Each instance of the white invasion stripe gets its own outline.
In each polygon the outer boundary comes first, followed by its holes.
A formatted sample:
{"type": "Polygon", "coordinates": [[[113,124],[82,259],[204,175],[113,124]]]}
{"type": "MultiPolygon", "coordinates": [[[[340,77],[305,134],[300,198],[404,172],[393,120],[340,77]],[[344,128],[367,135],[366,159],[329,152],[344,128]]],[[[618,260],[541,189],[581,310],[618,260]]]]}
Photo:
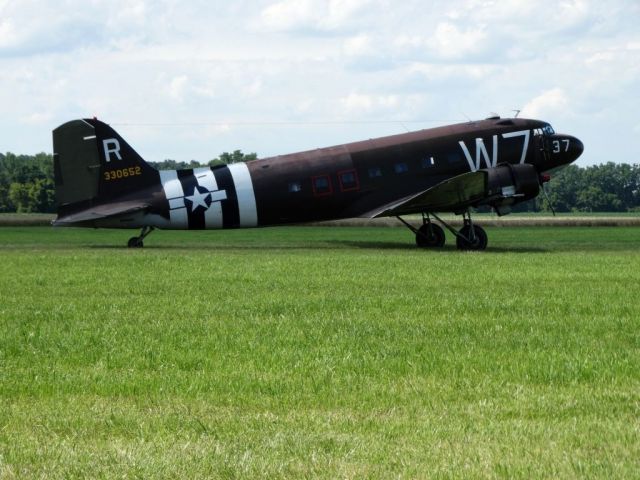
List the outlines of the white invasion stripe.
{"type": "Polygon", "coordinates": [[[196,178],[198,185],[206,188],[210,191],[218,190],[217,183],[214,175],[212,170],[208,167],[203,167],[199,168],[194,168],[193,173],[196,178]]]}
{"type": "Polygon", "coordinates": [[[226,198],[226,193],[217,191],[218,188],[216,180],[212,170],[208,167],[194,168],[193,173],[198,184],[211,192],[211,198],[212,202],[210,206],[204,213],[205,221],[205,228],[210,229],[222,228],[223,222],[222,210],[220,201],[226,198]]]}
{"type": "Polygon", "coordinates": [[[233,179],[238,200],[240,227],[253,227],[257,226],[257,213],[255,197],[250,174],[245,162],[230,164],[228,167],[233,179]]]}
{"type": "Polygon", "coordinates": [[[184,199],[182,198],[172,198],[174,199],[169,199],[169,208],[172,209],[181,208],[185,207],[184,199]]]}
{"type": "Polygon", "coordinates": [[[181,183],[177,177],[177,171],[173,170],[160,170],[160,176],[161,182],[167,199],[170,199],[178,197],[184,197],[184,194],[181,183]]]}
{"type": "Polygon", "coordinates": [[[181,183],[177,177],[177,172],[174,170],[161,170],[159,173],[162,186],[166,197],[169,201],[170,209],[169,211],[171,227],[174,228],[188,228],[188,220],[187,211],[184,207],[184,195],[181,183]],[[182,206],[184,208],[174,208],[182,206]]]}
{"type": "Polygon", "coordinates": [[[171,228],[175,228],[186,229],[188,228],[188,219],[187,208],[177,208],[179,209],[170,210],[170,216],[171,228]]]}
{"type": "Polygon", "coordinates": [[[223,220],[222,207],[220,201],[216,202],[212,202],[209,208],[205,211],[204,215],[205,219],[205,229],[215,229],[223,227],[223,220]]]}
{"type": "Polygon", "coordinates": [[[217,202],[228,199],[227,198],[226,191],[222,190],[217,190],[219,191],[211,192],[211,199],[213,202],[217,202]]]}
{"type": "Polygon", "coordinates": [[[92,136],[87,136],[83,137],[83,140],[88,140],[95,139],[96,137],[96,135],[90,135],[92,136]]]}

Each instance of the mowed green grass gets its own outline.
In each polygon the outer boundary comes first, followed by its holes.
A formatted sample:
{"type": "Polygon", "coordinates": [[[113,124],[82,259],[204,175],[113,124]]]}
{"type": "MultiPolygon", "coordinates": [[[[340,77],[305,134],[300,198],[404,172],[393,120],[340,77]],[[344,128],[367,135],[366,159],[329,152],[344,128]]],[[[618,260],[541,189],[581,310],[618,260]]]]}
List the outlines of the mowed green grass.
{"type": "Polygon", "coordinates": [[[123,247],[131,232],[122,231],[0,227],[0,478],[638,478],[640,470],[640,228],[488,228],[490,246],[486,252],[458,252],[450,235],[443,251],[418,251],[408,230],[400,228],[334,228],[304,227],[210,232],[153,232],[143,250],[123,247]]]}

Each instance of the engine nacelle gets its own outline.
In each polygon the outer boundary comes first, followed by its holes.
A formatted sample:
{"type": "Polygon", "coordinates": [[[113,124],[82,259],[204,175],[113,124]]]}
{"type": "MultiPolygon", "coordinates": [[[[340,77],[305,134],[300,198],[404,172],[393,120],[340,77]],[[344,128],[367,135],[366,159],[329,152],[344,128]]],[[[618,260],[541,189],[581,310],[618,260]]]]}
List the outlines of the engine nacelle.
{"type": "Polygon", "coordinates": [[[508,164],[504,163],[496,166],[487,170],[488,176],[488,192],[489,196],[486,203],[493,207],[500,216],[510,212],[510,206],[534,198],[539,194],[540,188],[539,174],[534,166],[530,164],[508,164]]]}

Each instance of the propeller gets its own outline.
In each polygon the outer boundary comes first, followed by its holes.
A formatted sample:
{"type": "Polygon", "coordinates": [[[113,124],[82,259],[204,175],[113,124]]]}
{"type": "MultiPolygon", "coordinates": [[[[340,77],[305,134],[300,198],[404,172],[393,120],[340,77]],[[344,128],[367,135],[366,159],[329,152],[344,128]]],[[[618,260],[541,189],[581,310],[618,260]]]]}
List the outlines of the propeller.
{"type": "Polygon", "coordinates": [[[548,174],[544,174],[539,176],[540,185],[542,189],[543,193],[549,207],[552,212],[552,214],[555,218],[556,215],[555,210],[549,196],[546,188],[546,184],[551,180],[551,176],[548,174]]]}

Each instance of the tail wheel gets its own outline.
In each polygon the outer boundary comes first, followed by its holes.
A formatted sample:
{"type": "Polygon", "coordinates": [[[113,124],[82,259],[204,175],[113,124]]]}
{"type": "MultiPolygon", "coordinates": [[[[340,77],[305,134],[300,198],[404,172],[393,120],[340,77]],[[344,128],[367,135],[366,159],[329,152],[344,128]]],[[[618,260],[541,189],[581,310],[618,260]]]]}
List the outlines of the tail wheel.
{"type": "Polygon", "coordinates": [[[487,235],[484,229],[476,225],[470,226],[472,225],[467,224],[460,229],[459,234],[456,238],[456,244],[458,249],[463,250],[482,250],[486,249],[488,241],[487,235]]]}
{"type": "Polygon", "coordinates": [[[445,234],[443,229],[439,225],[432,223],[426,223],[421,226],[416,233],[416,245],[421,248],[440,248],[444,246],[445,242],[445,234]]]}
{"type": "Polygon", "coordinates": [[[141,230],[139,237],[132,237],[129,239],[127,244],[129,248],[143,248],[143,242],[144,238],[152,232],[156,228],[152,226],[144,226],[141,230]]]}

